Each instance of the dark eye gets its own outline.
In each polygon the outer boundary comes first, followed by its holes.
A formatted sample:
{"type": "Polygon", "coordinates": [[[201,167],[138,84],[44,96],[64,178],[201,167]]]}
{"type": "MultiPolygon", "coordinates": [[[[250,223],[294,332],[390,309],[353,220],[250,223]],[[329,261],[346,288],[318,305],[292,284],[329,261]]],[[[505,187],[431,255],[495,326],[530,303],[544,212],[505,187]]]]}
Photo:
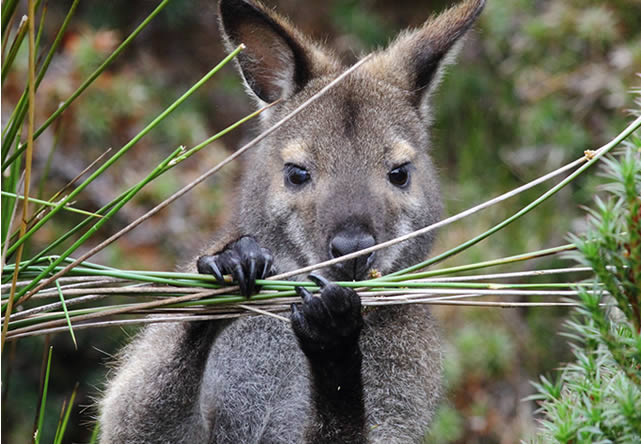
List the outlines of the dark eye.
{"type": "Polygon", "coordinates": [[[388,178],[391,183],[396,186],[400,188],[405,188],[409,183],[410,176],[409,171],[409,164],[405,164],[391,170],[388,174],[388,178]]]}
{"type": "Polygon", "coordinates": [[[308,170],[303,167],[297,165],[291,164],[285,164],[285,183],[290,186],[299,187],[303,185],[311,179],[311,176],[308,170]]]}

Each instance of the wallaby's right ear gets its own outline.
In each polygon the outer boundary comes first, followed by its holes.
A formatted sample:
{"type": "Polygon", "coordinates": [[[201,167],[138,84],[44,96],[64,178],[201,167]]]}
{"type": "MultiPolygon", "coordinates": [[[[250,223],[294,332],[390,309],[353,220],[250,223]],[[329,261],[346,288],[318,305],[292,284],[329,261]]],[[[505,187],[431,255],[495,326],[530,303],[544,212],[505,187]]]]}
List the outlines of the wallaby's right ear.
{"type": "Polygon", "coordinates": [[[375,76],[409,92],[412,100],[421,110],[429,115],[426,105],[426,100],[437,86],[445,65],[452,62],[457,51],[456,44],[473,24],[483,9],[486,0],[462,0],[449,9],[429,19],[418,29],[402,33],[386,50],[378,52],[363,68],[375,76]]]}
{"type": "Polygon", "coordinates": [[[222,31],[229,51],[234,49],[243,42],[247,47],[236,58],[241,73],[251,91],[263,102],[272,102],[278,99],[290,97],[302,89],[311,78],[337,70],[337,64],[328,54],[304,38],[301,33],[284,19],[260,4],[245,0],[221,0],[219,6],[219,14],[222,31]]]}

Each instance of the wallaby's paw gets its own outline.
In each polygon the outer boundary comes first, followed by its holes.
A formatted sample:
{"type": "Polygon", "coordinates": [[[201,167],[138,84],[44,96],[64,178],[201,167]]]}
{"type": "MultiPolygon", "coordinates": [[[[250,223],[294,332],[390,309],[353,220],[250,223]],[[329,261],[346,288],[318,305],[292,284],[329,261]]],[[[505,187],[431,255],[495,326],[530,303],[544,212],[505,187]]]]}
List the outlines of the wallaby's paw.
{"type": "Polygon", "coordinates": [[[296,287],[296,292],[303,300],[302,304],[292,304],[292,312],[291,316],[292,326],[304,353],[309,357],[338,358],[342,353],[349,352],[358,346],[358,338],[363,325],[360,297],[350,288],[344,288],[332,283],[321,277],[313,274],[308,277],[322,289],[320,295],[316,296],[304,287],[296,287]]]}
{"type": "Polygon", "coordinates": [[[214,255],[205,255],[198,258],[197,267],[199,273],[213,275],[221,285],[225,283],[222,275],[229,274],[240,287],[240,291],[243,296],[248,297],[261,289],[255,283],[256,279],[263,279],[273,274],[273,257],[269,249],[261,247],[252,236],[243,236],[238,240],[229,244],[222,252],[214,255]]]}

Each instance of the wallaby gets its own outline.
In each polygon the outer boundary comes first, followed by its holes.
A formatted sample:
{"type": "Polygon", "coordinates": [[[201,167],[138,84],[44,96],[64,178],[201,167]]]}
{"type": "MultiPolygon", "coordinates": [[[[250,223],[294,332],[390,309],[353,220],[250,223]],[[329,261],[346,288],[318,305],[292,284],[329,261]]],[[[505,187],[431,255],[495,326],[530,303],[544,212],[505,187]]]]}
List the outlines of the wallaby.
{"type": "MultiPolygon", "coordinates": [[[[123,352],[100,405],[101,443],[360,443],[369,442],[406,443],[422,441],[437,405],[440,390],[441,356],[438,334],[426,306],[402,305],[380,307],[363,312],[357,294],[330,281],[365,279],[371,269],[385,274],[423,260],[429,253],[433,236],[426,235],[319,271],[309,277],[322,288],[318,297],[299,287],[300,303],[292,306],[291,324],[266,316],[249,316],[230,321],[155,324],[145,328],[123,352]]],[[[440,190],[429,152],[430,95],[436,87],[443,67],[453,58],[456,44],[480,14],[485,0],[465,0],[415,29],[403,33],[386,49],[379,52],[249,153],[240,185],[239,207],[228,226],[194,263],[193,268],[221,279],[229,273],[246,297],[256,291],[255,280],[351,253],[437,222],[441,212],[440,190]]],[[[221,0],[218,11],[223,36],[230,50],[243,42],[247,48],[235,59],[249,91],[260,105],[280,100],[262,116],[261,127],[267,128],[304,102],[347,68],[328,51],[305,37],[284,19],[255,1],[221,0]]]]}

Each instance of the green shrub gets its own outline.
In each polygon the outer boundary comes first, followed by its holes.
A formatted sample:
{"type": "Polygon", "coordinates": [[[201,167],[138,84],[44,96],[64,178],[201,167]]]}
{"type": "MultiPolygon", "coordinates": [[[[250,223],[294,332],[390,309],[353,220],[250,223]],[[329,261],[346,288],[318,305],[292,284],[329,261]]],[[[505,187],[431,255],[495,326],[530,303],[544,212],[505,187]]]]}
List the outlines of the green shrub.
{"type": "Polygon", "coordinates": [[[641,140],[635,139],[620,158],[605,159],[604,174],[610,181],[604,188],[608,197],[595,199],[595,209],[588,209],[588,229],[586,234],[571,237],[578,248],[575,258],[580,263],[591,267],[595,275],[591,289],[580,292],[580,305],[568,323],[569,331],[565,335],[571,339],[575,360],[563,366],[557,380],[553,382],[543,376],[535,386],[539,393],[530,398],[539,401],[543,417],[538,441],[569,443],[641,442],[641,140]]]}

